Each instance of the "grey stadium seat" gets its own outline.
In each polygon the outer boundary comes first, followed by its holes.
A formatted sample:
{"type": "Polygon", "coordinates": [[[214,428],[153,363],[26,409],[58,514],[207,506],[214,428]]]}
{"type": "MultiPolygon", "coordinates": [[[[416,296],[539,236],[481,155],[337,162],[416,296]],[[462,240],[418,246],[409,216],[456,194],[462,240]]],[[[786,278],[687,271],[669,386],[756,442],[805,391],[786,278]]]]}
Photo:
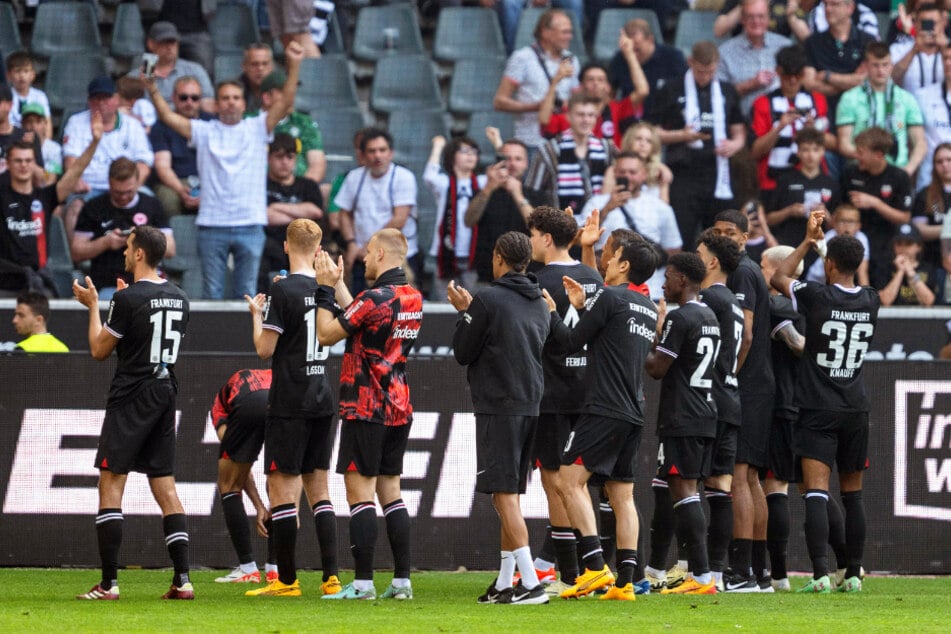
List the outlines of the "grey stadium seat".
{"type": "Polygon", "coordinates": [[[713,24],[717,16],[717,11],[704,11],[688,10],[682,12],[679,16],[674,39],[674,46],[681,50],[685,55],[689,55],[694,44],[700,41],[709,40],[719,44],[727,38],[714,38],[713,33],[713,24]]]}
{"type": "Polygon", "coordinates": [[[248,45],[260,41],[260,36],[256,19],[250,8],[244,5],[219,3],[215,11],[215,15],[208,25],[213,42],[216,54],[243,52],[248,45]]]}
{"type": "Polygon", "coordinates": [[[335,109],[356,107],[358,103],[356,88],[346,57],[332,56],[323,58],[303,60],[300,70],[300,83],[296,97],[295,106],[297,110],[306,111],[331,108],[335,109]]]}
{"type": "Polygon", "coordinates": [[[39,57],[49,58],[57,54],[98,54],[102,52],[96,12],[92,4],[84,2],[51,2],[38,5],[31,41],[31,52],[39,57]]]}
{"type": "Polygon", "coordinates": [[[378,61],[371,90],[370,105],[374,111],[389,113],[404,109],[423,109],[442,108],[443,106],[438,84],[430,58],[425,55],[388,56],[378,61]]]}
{"type": "Polygon", "coordinates": [[[436,60],[444,62],[457,62],[463,59],[478,58],[505,57],[506,52],[496,13],[492,9],[473,7],[446,7],[440,11],[437,24],[433,48],[433,55],[436,60]]]}
{"type": "Polygon", "coordinates": [[[132,58],[142,54],[145,50],[145,34],[143,26],[141,13],[137,4],[133,3],[125,3],[117,5],[110,46],[110,56],[124,58],[132,58]]]}
{"type": "Polygon", "coordinates": [[[366,7],[360,10],[356,22],[352,54],[355,59],[367,62],[374,62],[388,55],[394,54],[403,55],[424,53],[422,38],[414,7],[410,4],[396,4],[392,5],[366,7]],[[396,37],[390,38],[386,34],[387,29],[395,29],[396,37]],[[388,39],[392,39],[392,48],[388,48],[388,39]]]}
{"type": "Polygon", "coordinates": [[[90,81],[100,76],[107,74],[107,65],[106,60],[102,55],[94,54],[77,55],[73,54],[57,54],[50,58],[45,85],[51,108],[57,110],[81,110],[87,107],[87,87],[90,81]]]}
{"type": "Polygon", "coordinates": [[[414,111],[406,109],[394,112],[390,117],[388,128],[390,133],[393,137],[394,160],[420,172],[431,151],[431,141],[434,136],[439,135],[449,138],[449,127],[446,121],[446,114],[441,110],[430,110],[414,111]]]}
{"type": "Polygon", "coordinates": [[[469,113],[493,109],[493,99],[503,73],[505,65],[505,58],[485,58],[483,59],[467,59],[457,62],[454,67],[448,95],[448,106],[450,111],[457,113],[469,113]]]}

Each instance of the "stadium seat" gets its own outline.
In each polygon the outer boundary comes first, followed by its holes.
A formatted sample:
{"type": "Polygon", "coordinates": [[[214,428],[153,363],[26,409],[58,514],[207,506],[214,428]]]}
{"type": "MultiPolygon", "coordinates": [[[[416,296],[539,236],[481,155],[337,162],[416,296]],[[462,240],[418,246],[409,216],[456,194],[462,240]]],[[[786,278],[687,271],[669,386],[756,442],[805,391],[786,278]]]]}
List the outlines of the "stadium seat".
{"type": "Polygon", "coordinates": [[[110,56],[124,58],[132,58],[142,54],[145,50],[145,34],[142,22],[142,17],[137,4],[133,3],[122,3],[117,6],[110,45],[110,56]]]}
{"type": "Polygon", "coordinates": [[[323,56],[346,56],[347,54],[343,35],[336,11],[331,14],[328,34],[321,48],[321,52],[323,56]]]}
{"type": "Polygon", "coordinates": [[[430,58],[426,55],[388,56],[380,60],[377,65],[371,90],[370,101],[371,108],[376,112],[392,113],[398,110],[433,109],[443,107],[438,84],[430,58]]]}
{"type": "Polygon", "coordinates": [[[352,169],[356,164],[353,147],[353,137],[356,131],[366,126],[364,116],[359,108],[332,109],[324,108],[312,111],[311,116],[320,128],[327,162],[327,174],[324,181],[330,182],[338,175],[352,169]]]}
{"type": "Polygon", "coordinates": [[[505,57],[496,58],[464,59],[457,62],[454,67],[448,95],[448,104],[450,112],[459,113],[471,113],[479,111],[491,110],[493,106],[493,99],[503,73],[505,65],[505,57]]]}
{"type": "Polygon", "coordinates": [[[221,81],[238,79],[242,73],[242,69],[243,53],[230,53],[228,54],[216,55],[214,62],[214,80],[216,83],[221,81]]]}
{"type": "Polygon", "coordinates": [[[248,45],[260,41],[260,36],[256,19],[250,8],[244,5],[218,3],[214,17],[208,25],[214,46],[216,55],[224,53],[242,53],[248,45]]]}
{"type": "Polygon", "coordinates": [[[45,81],[46,91],[51,108],[58,111],[73,110],[81,110],[87,108],[87,87],[90,81],[100,76],[107,74],[107,66],[106,59],[101,55],[88,53],[81,55],[75,55],[57,54],[50,58],[45,81]]]}
{"type": "Polygon", "coordinates": [[[689,56],[691,49],[695,43],[705,40],[711,40],[718,44],[728,38],[714,38],[713,33],[713,24],[718,14],[714,11],[703,11],[687,10],[680,13],[674,37],[674,46],[681,50],[685,56],[689,56]]]}
{"type": "Polygon", "coordinates": [[[353,55],[355,59],[366,62],[374,62],[388,55],[396,54],[401,55],[420,54],[424,52],[422,38],[414,6],[410,4],[397,4],[393,5],[364,7],[357,16],[353,46],[353,55]]]}
{"type": "Polygon", "coordinates": [[[505,57],[505,48],[496,13],[492,9],[472,7],[446,7],[440,11],[436,28],[433,50],[433,55],[436,60],[443,62],[456,62],[468,58],[478,58],[505,57]]]}
{"type": "Polygon", "coordinates": [[[300,70],[300,82],[296,97],[295,108],[300,111],[331,108],[335,109],[356,107],[358,102],[355,84],[346,57],[332,56],[323,58],[303,60],[300,70]]]}
{"type": "Polygon", "coordinates": [[[484,167],[493,163],[497,153],[486,136],[485,130],[488,126],[499,128],[502,140],[514,137],[514,116],[510,113],[499,112],[492,110],[480,112],[474,112],[470,118],[465,134],[478,143],[480,151],[480,166],[484,167]]]}
{"type": "Polygon", "coordinates": [[[646,20],[650,25],[656,42],[664,43],[663,33],[656,13],[648,9],[628,9],[605,9],[600,12],[594,38],[592,56],[595,60],[607,63],[618,49],[618,42],[620,30],[628,20],[638,18],[646,20]]]}
{"type": "Polygon", "coordinates": [[[166,258],[163,263],[163,269],[177,277],[183,290],[192,299],[200,298],[202,294],[202,276],[198,250],[197,229],[195,223],[196,216],[190,215],[179,215],[171,217],[170,224],[176,243],[176,255],[171,258],[166,258]]]}
{"type": "MultiPolygon", "coordinates": [[[[535,27],[542,13],[548,9],[544,7],[526,7],[522,12],[518,23],[514,47],[517,49],[522,47],[531,45],[534,41],[534,34],[535,27]]],[[[569,13],[574,31],[571,43],[571,50],[583,64],[587,61],[588,55],[580,25],[575,21],[574,16],[569,13]]]]}
{"type": "Polygon", "coordinates": [[[0,3],[0,50],[3,53],[4,57],[16,51],[23,50],[23,46],[14,10],[11,4],[7,3],[0,3]]]}
{"type": "Polygon", "coordinates": [[[39,57],[48,58],[58,54],[102,54],[102,48],[97,21],[96,10],[92,4],[84,2],[51,2],[38,5],[31,41],[31,52],[39,57]]]}
{"type": "Polygon", "coordinates": [[[444,111],[435,109],[423,110],[401,109],[391,114],[388,127],[390,133],[393,137],[394,160],[409,167],[419,174],[431,152],[431,141],[434,136],[439,135],[449,138],[449,129],[444,111]]]}

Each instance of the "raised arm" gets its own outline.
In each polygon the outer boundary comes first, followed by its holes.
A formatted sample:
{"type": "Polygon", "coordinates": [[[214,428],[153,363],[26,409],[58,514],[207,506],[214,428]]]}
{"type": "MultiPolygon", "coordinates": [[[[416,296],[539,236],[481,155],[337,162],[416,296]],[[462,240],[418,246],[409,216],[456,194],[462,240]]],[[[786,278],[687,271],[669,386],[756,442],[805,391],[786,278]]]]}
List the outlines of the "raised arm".
{"type": "Polygon", "coordinates": [[[146,86],[159,119],[178,134],[191,142],[191,120],[173,111],[167,101],[163,98],[158,89],[154,79],[145,79],[146,86]]]}
{"type": "Polygon", "coordinates": [[[72,162],[56,186],[57,197],[60,202],[64,201],[69,194],[73,192],[84,171],[92,160],[103,134],[103,124],[101,115],[97,112],[91,116],[91,126],[92,140],[83,153],[72,162]]]}
{"type": "Polygon", "coordinates": [[[293,110],[299,79],[300,65],[304,55],[303,47],[297,41],[291,41],[285,49],[285,58],[287,62],[287,78],[279,97],[267,112],[266,125],[269,133],[273,131],[277,124],[293,110]]]}
{"type": "Polygon", "coordinates": [[[824,238],[822,227],[825,215],[824,209],[811,212],[807,225],[806,235],[800,245],[780,263],[770,281],[773,288],[791,298],[791,285],[797,279],[794,277],[796,268],[818,241],[824,238]]]}

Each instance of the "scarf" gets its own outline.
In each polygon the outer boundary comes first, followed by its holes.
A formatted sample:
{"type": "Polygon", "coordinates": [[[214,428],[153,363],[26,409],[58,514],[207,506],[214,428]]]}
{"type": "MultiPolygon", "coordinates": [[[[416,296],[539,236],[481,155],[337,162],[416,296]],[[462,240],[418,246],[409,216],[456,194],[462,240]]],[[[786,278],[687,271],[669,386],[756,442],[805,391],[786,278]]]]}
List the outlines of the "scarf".
{"type": "MultiPolygon", "coordinates": [[[[450,278],[458,276],[460,272],[456,265],[456,257],[455,248],[458,224],[458,185],[457,178],[454,173],[450,173],[444,213],[439,228],[439,245],[437,253],[437,261],[438,273],[441,278],[450,278]]],[[[472,233],[469,251],[469,263],[471,268],[474,259],[477,234],[478,229],[476,225],[471,229],[472,233]]],[[[470,200],[479,191],[477,176],[473,173],[470,184],[470,200]]]]}
{"type": "MultiPolygon", "coordinates": [[[[727,138],[724,100],[718,79],[711,82],[711,101],[714,121],[713,134],[713,143],[714,149],[727,138]]],[[[685,105],[683,113],[686,124],[696,130],[700,130],[701,115],[698,98],[697,89],[692,70],[688,70],[685,75],[684,82],[685,105]]],[[[733,198],[733,193],[731,188],[729,158],[716,155],[716,186],[714,197],[721,200],[729,200],[733,198]]],[[[690,149],[703,149],[703,141],[699,139],[689,144],[690,149]]]]}

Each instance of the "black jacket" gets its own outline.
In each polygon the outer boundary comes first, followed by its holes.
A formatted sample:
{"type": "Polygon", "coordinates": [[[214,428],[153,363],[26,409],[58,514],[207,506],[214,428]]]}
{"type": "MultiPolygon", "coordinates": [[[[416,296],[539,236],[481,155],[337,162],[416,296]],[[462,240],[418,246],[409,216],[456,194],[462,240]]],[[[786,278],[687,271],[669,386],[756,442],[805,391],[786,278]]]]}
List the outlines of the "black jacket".
{"type": "Polygon", "coordinates": [[[493,281],[492,285],[476,294],[466,312],[460,314],[453,340],[454,356],[460,364],[469,366],[467,372],[475,413],[538,416],[544,385],[541,352],[550,330],[549,310],[534,276],[511,272],[493,281]]]}

